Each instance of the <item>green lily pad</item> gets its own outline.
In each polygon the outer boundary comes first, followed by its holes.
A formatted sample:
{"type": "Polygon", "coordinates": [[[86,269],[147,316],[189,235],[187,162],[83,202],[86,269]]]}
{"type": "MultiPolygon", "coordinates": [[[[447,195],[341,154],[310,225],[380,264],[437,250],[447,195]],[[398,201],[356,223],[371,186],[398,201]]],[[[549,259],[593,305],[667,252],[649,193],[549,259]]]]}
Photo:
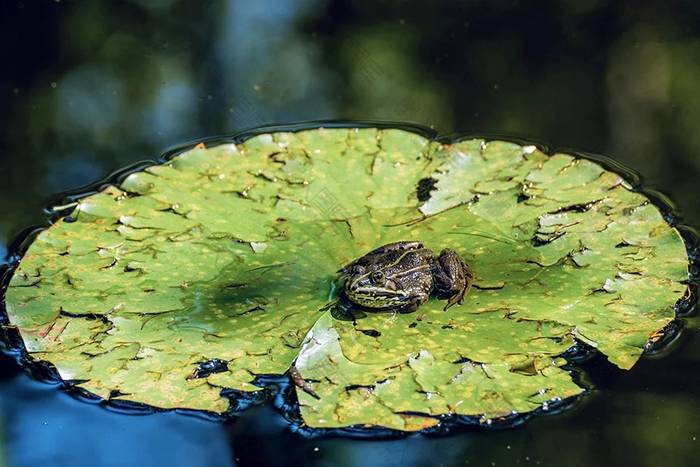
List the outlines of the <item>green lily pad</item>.
{"type": "Polygon", "coordinates": [[[618,367],[629,370],[640,357],[650,336],[674,319],[673,305],[687,292],[688,259],[682,238],[645,196],[632,190],[622,177],[591,161],[564,154],[546,155],[533,146],[477,139],[443,144],[405,130],[365,128],[318,129],[260,134],[240,143],[193,148],[164,163],[127,176],[122,183],[77,201],[71,214],[36,236],[14,273],[6,293],[6,310],[33,359],[52,363],[62,377],[102,397],[135,401],[163,408],[184,408],[223,412],[230,406],[221,390],[257,391],[256,376],[285,373],[293,363],[318,397],[297,389],[301,416],[309,427],[379,426],[412,432],[438,424],[442,415],[453,414],[491,418],[528,412],[582,392],[560,356],[578,340],[594,347],[618,367]],[[354,309],[343,315],[338,306],[338,268],[381,244],[400,240],[419,240],[435,251],[449,247],[465,258],[475,273],[475,284],[462,305],[443,310],[444,302],[433,298],[413,313],[376,312],[354,309]],[[215,371],[201,371],[203,364],[222,361],[215,371]]]}

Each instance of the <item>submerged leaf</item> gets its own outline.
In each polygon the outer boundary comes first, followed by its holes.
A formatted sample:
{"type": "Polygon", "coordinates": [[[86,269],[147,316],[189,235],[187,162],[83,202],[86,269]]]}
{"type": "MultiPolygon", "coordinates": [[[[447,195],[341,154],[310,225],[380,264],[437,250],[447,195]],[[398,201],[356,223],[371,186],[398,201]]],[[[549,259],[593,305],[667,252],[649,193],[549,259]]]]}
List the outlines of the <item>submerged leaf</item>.
{"type": "Polygon", "coordinates": [[[319,397],[296,390],[305,424],[320,428],[370,424],[413,432],[439,423],[438,415],[455,414],[491,418],[526,412],[582,392],[559,357],[578,340],[595,347],[620,368],[628,369],[639,358],[650,335],[674,319],[673,305],[687,290],[688,260],[682,238],[643,195],[630,190],[622,178],[593,162],[562,154],[548,156],[533,147],[498,141],[464,140],[447,146],[399,129],[319,129],[261,134],[242,143],[193,148],[167,162],[130,175],[121,184],[80,200],[68,222],[58,222],[36,237],[15,272],[7,289],[6,306],[11,322],[19,328],[30,356],[52,363],[63,377],[100,396],[132,400],[166,408],[180,407],[222,412],[229,406],[220,390],[256,391],[256,375],[285,373],[293,364],[319,397]],[[338,306],[339,268],[380,245],[399,240],[419,240],[436,252],[448,247],[464,258],[474,271],[474,286],[461,305],[444,310],[444,302],[433,298],[412,313],[375,312],[338,306]]]}

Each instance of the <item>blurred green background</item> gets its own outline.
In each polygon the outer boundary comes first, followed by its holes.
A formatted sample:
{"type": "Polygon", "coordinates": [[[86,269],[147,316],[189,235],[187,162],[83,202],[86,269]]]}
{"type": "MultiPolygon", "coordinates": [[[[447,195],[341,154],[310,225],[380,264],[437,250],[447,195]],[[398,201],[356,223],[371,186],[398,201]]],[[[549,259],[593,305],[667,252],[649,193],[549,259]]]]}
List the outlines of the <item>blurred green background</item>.
{"type": "MultiPolygon", "coordinates": [[[[670,194],[689,224],[700,226],[700,1],[664,1],[436,1],[262,0],[220,1],[134,0],[122,1],[12,0],[0,3],[0,117],[0,259],[19,230],[45,221],[41,210],[52,194],[96,181],[124,165],[158,156],[163,150],[189,140],[267,124],[331,118],[407,121],[432,126],[440,132],[508,136],[613,156],[644,175],[647,184],[670,194]]],[[[126,459],[100,451],[120,442],[149,447],[138,462],[156,466],[175,439],[218,439],[220,453],[194,459],[190,453],[166,461],[173,465],[249,465],[291,462],[324,465],[586,465],[602,462],[617,465],[693,465],[700,445],[698,320],[691,318],[670,357],[644,360],[625,375],[603,365],[594,378],[598,388],[575,410],[560,416],[539,418],[520,428],[495,432],[469,431],[446,438],[414,438],[383,443],[342,439],[304,440],[287,432],[285,423],[267,409],[257,409],[231,425],[203,428],[160,413],[145,421],[111,413],[90,405],[66,402],[66,394],[38,386],[4,357],[0,385],[0,407],[4,407],[9,465],[29,465],[53,460],[52,465],[124,465],[126,459]],[[105,440],[95,435],[117,425],[120,434],[105,440]],[[97,454],[81,458],[87,442],[97,454]],[[52,448],[64,450],[61,462],[52,457],[52,448]]]]}

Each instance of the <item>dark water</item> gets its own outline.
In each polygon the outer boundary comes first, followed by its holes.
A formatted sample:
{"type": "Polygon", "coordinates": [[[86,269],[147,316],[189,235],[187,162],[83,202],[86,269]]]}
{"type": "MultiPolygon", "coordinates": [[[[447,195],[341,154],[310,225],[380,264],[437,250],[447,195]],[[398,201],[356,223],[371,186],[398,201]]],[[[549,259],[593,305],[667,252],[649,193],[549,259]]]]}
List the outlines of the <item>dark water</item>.
{"type": "MultiPolygon", "coordinates": [[[[43,0],[0,2],[0,117],[0,258],[21,228],[43,222],[42,208],[49,195],[91,182],[122,166],[156,156],[172,144],[264,124],[333,118],[382,119],[430,124],[443,133],[500,134],[608,154],[643,173],[647,184],[670,194],[690,225],[700,225],[700,15],[700,8],[695,0],[617,2],[597,0],[517,2],[473,1],[437,2],[316,0],[209,2],[150,0],[72,2],[43,0]]],[[[645,358],[629,373],[603,365],[592,365],[591,376],[597,389],[564,414],[536,417],[520,427],[502,430],[467,429],[447,437],[416,436],[383,441],[340,438],[307,439],[291,432],[286,421],[270,407],[258,407],[224,424],[173,412],[134,416],[75,399],[54,385],[38,382],[17,367],[9,357],[0,358],[0,411],[3,457],[9,466],[46,466],[407,465],[695,465],[700,444],[700,320],[690,317],[679,340],[662,356],[645,358]]]]}

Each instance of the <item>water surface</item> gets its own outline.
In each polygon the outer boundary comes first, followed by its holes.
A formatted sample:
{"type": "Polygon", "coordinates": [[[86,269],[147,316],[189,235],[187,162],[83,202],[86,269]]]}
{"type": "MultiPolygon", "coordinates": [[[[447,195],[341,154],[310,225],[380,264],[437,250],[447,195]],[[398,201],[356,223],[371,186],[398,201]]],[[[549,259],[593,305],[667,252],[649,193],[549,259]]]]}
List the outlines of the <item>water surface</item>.
{"type": "MultiPolygon", "coordinates": [[[[76,2],[63,0],[50,2],[5,2],[0,5],[0,51],[4,70],[0,78],[0,176],[0,258],[20,229],[44,221],[42,209],[51,194],[89,183],[124,165],[158,156],[166,148],[197,137],[229,133],[256,125],[331,118],[412,121],[437,128],[442,133],[500,134],[610,155],[641,172],[648,184],[670,194],[690,224],[699,225],[700,122],[700,8],[690,0],[676,2],[648,1],[627,5],[599,0],[521,2],[428,2],[315,0],[210,2],[146,0],[76,2]]],[[[341,438],[306,439],[290,431],[287,422],[271,407],[258,407],[229,422],[217,423],[173,412],[133,416],[75,399],[55,385],[35,381],[5,356],[0,362],[0,413],[5,456],[10,466],[226,465],[594,465],[693,465],[700,441],[699,319],[687,318],[685,332],[664,356],[643,359],[631,372],[621,372],[601,362],[590,369],[596,389],[566,414],[537,417],[522,426],[505,430],[467,429],[447,437],[418,436],[381,441],[341,438]]]]}

